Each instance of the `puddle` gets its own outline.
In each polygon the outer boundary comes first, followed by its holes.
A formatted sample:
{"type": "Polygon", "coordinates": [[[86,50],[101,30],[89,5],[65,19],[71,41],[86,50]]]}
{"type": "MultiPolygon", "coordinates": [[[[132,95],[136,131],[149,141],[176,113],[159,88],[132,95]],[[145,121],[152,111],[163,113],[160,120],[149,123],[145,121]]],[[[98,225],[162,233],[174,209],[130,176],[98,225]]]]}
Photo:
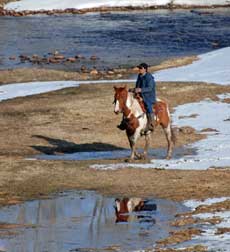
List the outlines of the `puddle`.
{"type": "Polygon", "coordinates": [[[60,252],[73,251],[131,251],[148,248],[153,248],[155,242],[167,236],[171,228],[168,223],[173,219],[175,214],[187,210],[184,205],[170,201],[158,199],[149,201],[148,206],[143,210],[149,210],[149,205],[152,211],[147,211],[136,212],[130,215],[127,222],[116,222],[115,207],[115,198],[108,197],[104,197],[94,192],[85,191],[77,192],[71,191],[64,193],[60,193],[48,199],[30,201],[22,204],[6,207],[0,209],[1,223],[22,224],[17,227],[9,230],[0,230],[0,246],[1,250],[16,252],[20,251],[27,252],[56,251],[60,252]],[[6,233],[10,231],[11,235],[6,233]]]}
{"type": "MultiPolygon", "coordinates": [[[[76,152],[68,154],[43,154],[34,156],[28,159],[49,160],[75,160],[80,161],[89,160],[114,159],[118,159],[129,158],[130,154],[130,149],[123,149],[123,150],[101,151],[88,151],[76,152]]],[[[188,148],[175,148],[173,156],[174,159],[178,159],[185,155],[191,155],[191,154],[195,155],[196,153],[196,149],[188,148]]],[[[156,157],[158,159],[165,159],[167,149],[165,148],[160,148],[158,149],[150,149],[148,152],[150,158],[156,157]]],[[[143,153],[143,149],[138,149],[138,152],[143,153]]]]}

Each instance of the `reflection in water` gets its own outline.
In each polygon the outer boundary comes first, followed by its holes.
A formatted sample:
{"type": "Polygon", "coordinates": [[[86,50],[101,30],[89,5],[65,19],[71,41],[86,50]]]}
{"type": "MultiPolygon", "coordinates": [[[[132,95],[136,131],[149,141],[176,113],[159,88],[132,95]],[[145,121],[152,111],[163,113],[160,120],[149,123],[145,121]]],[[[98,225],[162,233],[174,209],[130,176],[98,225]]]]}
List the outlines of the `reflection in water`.
{"type": "Polygon", "coordinates": [[[138,220],[139,220],[140,223],[147,222],[155,224],[155,220],[153,217],[153,212],[151,211],[155,211],[157,209],[157,205],[153,202],[149,200],[144,200],[140,198],[124,198],[122,199],[116,199],[115,202],[115,209],[116,223],[123,222],[129,222],[134,221],[134,218],[138,220]]]}
{"type": "MultiPolygon", "coordinates": [[[[43,251],[56,252],[77,251],[81,249],[92,248],[104,251],[110,246],[117,246],[123,251],[131,251],[142,248],[152,247],[155,241],[167,236],[169,231],[169,221],[173,219],[176,212],[185,211],[184,207],[174,202],[163,200],[157,200],[145,202],[143,201],[145,205],[157,204],[157,209],[148,213],[143,211],[130,215],[129,221],[120,225],[115,224],[116,220],[114,208],[114,198],[104,197],[93,192],[83,191],[81,192],[73,192],[61,193],[49,199],[32,201],[0,209],[0,222],[24,224],[32,224],[36,226],[32,227],[21,227],[14,229],[20,234],[11,236],[1,236],[0,241],[0,247],[4,246],[7,251],[16,252],[20,251],[25,252],[39,252],[43,251]]],[[[2,229],[1,233],[7,232],[2,229]]]]}

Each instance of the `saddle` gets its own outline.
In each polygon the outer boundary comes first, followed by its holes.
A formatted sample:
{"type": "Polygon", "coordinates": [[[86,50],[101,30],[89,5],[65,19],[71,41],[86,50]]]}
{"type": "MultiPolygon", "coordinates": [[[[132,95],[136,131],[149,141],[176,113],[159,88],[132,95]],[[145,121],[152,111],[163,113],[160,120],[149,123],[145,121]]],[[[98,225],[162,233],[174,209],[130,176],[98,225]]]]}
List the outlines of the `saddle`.
{"type": "MultiPolygon", "coordinates": [[[[153,106],[153,109],[155,117],[154,120],[155,118],[155,124],[158,125],[159,121],[159,114],[162,110],[163,112],[163,109],[160,102],[156,102],[153,106]]],[[[140,95],[141,94],[136,94],[135,97],[137,100],[142,109],[143,112],[146,113],[146,110],[145,105],[143,99],[140,95]]]]}
{"type": "Polygon", "coordinates": [[[140,95],[141,94],[136,94],[135,97],[137,100],[142,109],[143,112],[146,113],[146,110],[143,99],[140,95]]]}

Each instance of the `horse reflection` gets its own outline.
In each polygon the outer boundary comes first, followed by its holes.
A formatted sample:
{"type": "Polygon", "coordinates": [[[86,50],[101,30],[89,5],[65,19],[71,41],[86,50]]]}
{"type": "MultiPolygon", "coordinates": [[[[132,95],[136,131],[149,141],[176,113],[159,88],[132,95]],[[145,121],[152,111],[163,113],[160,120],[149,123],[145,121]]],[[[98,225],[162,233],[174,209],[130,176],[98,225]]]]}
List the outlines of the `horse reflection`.
{"type": "Polygon", "coordinates": [[[155,222],[151,215],[145,214],[144,213],[152,211],[154,211],[157,209],[157,205],[149,200],[144,200],[140,198],[125,198],[121,199],[116,199],[115,202],[115,209],[116,223],[121,222],[129,222],[137,220],[140,222],[150,222],[154,224],[155,222]],[[136,213],[137,214],[132,214],[132,213],[136,213]]]}

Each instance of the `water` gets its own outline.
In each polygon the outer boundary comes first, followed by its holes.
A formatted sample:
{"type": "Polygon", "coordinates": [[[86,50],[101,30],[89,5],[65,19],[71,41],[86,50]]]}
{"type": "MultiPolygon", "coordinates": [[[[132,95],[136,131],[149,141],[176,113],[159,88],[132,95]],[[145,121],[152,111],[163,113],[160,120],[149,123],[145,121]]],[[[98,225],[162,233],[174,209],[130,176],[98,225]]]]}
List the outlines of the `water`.
{"type": "MultiPolygon", "coordinates": [[[[121,250],[119,251],[132,251],[149,247],[152,248],[156,240],[166,237],[171,229],[169,225],[169,221],[173,220],[176,213],[188,210],[180,204],[170,201],[157,199],[152,201],[157,205],[157,211],[148,212],[148,221],[144,221],[145,219],[133,216],[129,222],[123,223],[115,223],[114,198],[104,197],[94,192],[85,191],[77,192],[71,192],[61,193],[49,199],[29,201],[22,204],[6,207],[0,209],[1,222],[24,224],[31,224],[36,225],[33,227],[10,229],[11,232],[18,232],[13,235],[1,235],[0,240],[0,248],[13,252],[43,252],[47,251],[51,252],[84,251],[108,251],[111,245],[121,250]],[[86,248],[98,249],[100,250],[91,250],[86,248]]],[[[7,232],[4,230],[0,230],[1,234],[7,232]]]]}
{"type": "MultiPolygon", "coordinates": [[[[39,151],[44,153],[42,154],[36,155],[28,158],[28,159],[49,160],[76,160],[80,161],[87,160],[92,160],[121,159],[125,159],[129,158],[131,153],[130,149],[113,150],[95,151],[91,150],[87,151],[74,151],[73,149],[73,153],[67,153],[51,154],[52,152],[52,147],[50,148],[42,149],[42,147],[36,146],[33,148],[39,151]]],[[[173,152],[173,158],[174,160],[178,160],[183,157],[189,155],[197,155],[197,149],[186,146],[187,147],[181,148],[175,148],[173,152]]],[[[166,148],[150,149],[149,148],[148,154],[149,158],[153,158],[166,161],[165,158],[167,154],[167,148],[165,147],[166,148]]],[[[143,149],[138,149],[138,153],[143,153],[143,149]]]]}
{"type": "Polygon", "coordinates": [[[81,15],[43,16],[30,16],[17,18],[13,17],[0,17],[0,69],[32,66],[30,62],[21,64],[19,60],[9,60],[9,57],[13,55],[18,56],[22,54],[30,55],[37,54],[41,56],[46,56],[56,50],[68,57],[80,54],[85,56],[86,60],[81,60],[75,63],[44,65],[41,67],[71,70],[78,69],[83,65],[90,67],[94,66],[100,69],[106,68],[134,66],[141,61],[145,61],[152,65],[157,64],[163,60],[174,57],[204,53],[213,49],[230,46],[230,8],[225,9],[207,10],[211,13],[200,15],[199,10],[192,12],[188,10],[176,10],[172,11],[168,10],[146,11],[127,12],[97,13],[81,15]],[[89,60],[90,56],[96,54],[100,59],[96,61],[89,60]]]}

